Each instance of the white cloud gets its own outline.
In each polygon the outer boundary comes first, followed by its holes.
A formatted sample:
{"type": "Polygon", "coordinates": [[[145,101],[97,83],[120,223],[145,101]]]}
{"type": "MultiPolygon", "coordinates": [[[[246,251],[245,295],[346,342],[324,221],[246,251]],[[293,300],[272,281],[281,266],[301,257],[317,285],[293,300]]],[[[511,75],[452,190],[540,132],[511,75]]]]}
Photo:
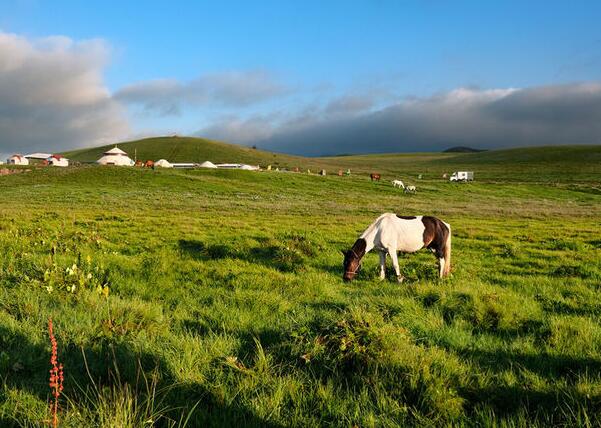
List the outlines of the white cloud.
{"type": "Polygon", "coordinates": [[[66,37],[56,36],[39,39],[29,39],[18,35],[0,32],[0,152],[24,152],[36,150],[53,151],[69,148],[95,145],[124,137],[129,131],[124,111],[118,103],[112,99],[103,82],[102,72],[109,58],[109,47],[101,40],[74,41],[66,37]]]}

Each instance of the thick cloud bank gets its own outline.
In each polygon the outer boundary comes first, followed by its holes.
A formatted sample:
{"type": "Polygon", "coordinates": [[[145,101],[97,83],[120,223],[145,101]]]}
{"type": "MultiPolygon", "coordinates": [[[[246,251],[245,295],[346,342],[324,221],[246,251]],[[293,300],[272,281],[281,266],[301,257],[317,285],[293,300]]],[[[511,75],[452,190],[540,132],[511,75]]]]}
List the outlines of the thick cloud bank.
{"type": "MultiPolygon", "coordinates": [[[[585,83],[521,89],[481,90],[464,88],[426,98],[409,99],[381,110],[349,116],[329,116],[327,108],[319,115],[299,126],[285,123],[274,127],[271,135],[251,142],[264,149],[306,155],[416,151],[436,151],[459,145],[485,149],[519,146],[569,144],[601,144],[601,83],[585,83]]],[[[238,126],[237,133],[241,135],[242,131],[238,126]]]]}
{"type": "Polygon", "coordinates": [[[43,151],[51,152],[74,147],[91,146],[120,138],[129,132],[123,109],[110,96],[102,81],[102,71],[108,56],[107,46],[100,40],[75,42],[65,37],[51,37],[33,40],[15,35],[0,32],[0,153],[43,151]]]}

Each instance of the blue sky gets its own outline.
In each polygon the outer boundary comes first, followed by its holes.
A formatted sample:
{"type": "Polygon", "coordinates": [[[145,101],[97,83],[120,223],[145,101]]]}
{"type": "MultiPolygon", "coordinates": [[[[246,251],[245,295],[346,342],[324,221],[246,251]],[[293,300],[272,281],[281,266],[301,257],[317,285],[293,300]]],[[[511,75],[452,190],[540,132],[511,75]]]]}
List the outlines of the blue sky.
{"type": "Polygon", "coordinates": [[[201,2],[197,1],[143,2],[2,0],[0,4],[0,32],[16,35],[34,44],[47,37],[61,35],[76,43],[99,38],[105,48],[101,65],[92,65],[102,78],[101,86],[124,107],[129,135],[171,132],[190,134],[205,131],[239,142],[266,141],[290,131],[290,122],[313,126],[332,120],[325,112],[340,100],[353,101],[353,114],[372,114],[415,98],[427,100],[465,87],[477,91],[536,88],[597,82],[601,74],[601,2],[540,2],[506,1],[502,2],[384,1],[245,1],[201,2]],[[212,84],[240,87],[248,76],[262,89],[247,96],[257,96],[256,101],[222,103],[220,92],[206,98],[212,84]],[[170,92],[165,106],[157,97],[176,85],[182,85],[176,92],[170,92]],[[205,91],[202,95],[183,101],[182,93],[205,91]],[[234,121],[240,125],[238,134],[229,132],[234,121]],[[253,138],[251,127],[264,129],[253,138]],[[123,90],[137,84],[135,94],[123,90]],[[239,137],[248,128],[249,139],[239,137]]]}

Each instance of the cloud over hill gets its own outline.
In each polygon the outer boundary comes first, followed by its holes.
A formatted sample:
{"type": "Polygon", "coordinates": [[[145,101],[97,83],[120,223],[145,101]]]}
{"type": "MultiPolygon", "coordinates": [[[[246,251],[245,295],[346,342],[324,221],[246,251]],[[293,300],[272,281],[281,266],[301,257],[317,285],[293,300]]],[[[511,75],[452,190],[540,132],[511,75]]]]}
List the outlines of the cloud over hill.
{"type": "MultiPolygon", "coordinates": [[[[270,135],[244,141],[256,144],[265,149],[305,155],[320,155],[324,154],[443,150],[451,146],[462,145],[479,148],[496,148],[537,145],[572,144],[595,144],[601,142],[601,83],[594,82],[519,89],[515,88],[487,90],[463,88],[423,98],[408,98],[378,110],[356,111],[350,108],[348,113],[331,114],[332,103],[308,116],[292,117],[281,123],[266,123],[264,119],[258,121],[234,119],[230,128],[225,121],[218,130],[224,135],[244,135],[243,126],[247,126],[252,136],[258,127],[264,136],[270,129],[270,135]],[[226,134],[234,128],[236,133],[226,134]]],[[[216,129],[206,129],[209,135],[218,139],[221,135],[210,135],[216,129]]],[[[351,105],[362,106],[357,101],[351,105]]]]}

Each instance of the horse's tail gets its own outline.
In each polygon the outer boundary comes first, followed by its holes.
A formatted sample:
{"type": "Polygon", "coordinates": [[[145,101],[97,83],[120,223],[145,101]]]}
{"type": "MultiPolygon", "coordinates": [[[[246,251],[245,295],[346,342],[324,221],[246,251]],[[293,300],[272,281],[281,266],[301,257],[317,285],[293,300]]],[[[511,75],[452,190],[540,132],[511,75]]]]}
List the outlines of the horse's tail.
{"type": "Polygon", "coordinates": [[[448,276],[450,274],[451,266],[451,227],[450,225],[445,223],[448,229],[448,234],[444,247],[444,252],[443,250],[445,263],[443,272],[444,276],[448,276]]]}

